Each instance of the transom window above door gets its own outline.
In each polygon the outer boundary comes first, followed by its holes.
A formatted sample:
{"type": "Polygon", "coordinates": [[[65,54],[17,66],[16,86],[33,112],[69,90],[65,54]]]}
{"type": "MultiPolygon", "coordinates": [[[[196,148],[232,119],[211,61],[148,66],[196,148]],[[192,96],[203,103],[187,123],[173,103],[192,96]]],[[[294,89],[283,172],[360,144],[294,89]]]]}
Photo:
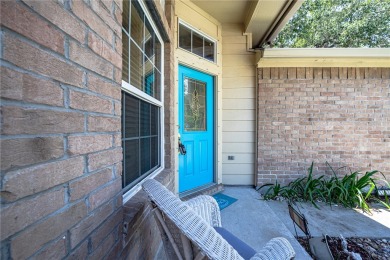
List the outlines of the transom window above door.
{"type": "Polygon", "coordinates": [[[181,20],[179,23],[179,28],[178,43],[179,47],[190,52],[207,60],[214,62],[216,61],[216,41],[205,35],[191,28],[187,24],[186,26],[181,20]]]}

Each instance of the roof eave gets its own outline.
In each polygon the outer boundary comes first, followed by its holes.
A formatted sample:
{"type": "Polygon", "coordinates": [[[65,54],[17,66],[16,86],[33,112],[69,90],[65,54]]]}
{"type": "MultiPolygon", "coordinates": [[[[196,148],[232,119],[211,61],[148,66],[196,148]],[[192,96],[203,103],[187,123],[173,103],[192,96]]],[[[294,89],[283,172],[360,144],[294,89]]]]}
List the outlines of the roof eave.
{"type": "Polygon", "coordinates": [[[264,21],[265,12],[268,11],[266,7],[267,7],[268,2],[263,0],[258,0],[257,2],[253,2],[250,7],[250,11],[245,22],[245,34],[252,34],[252,44],[253,48],[257,48],[262,47],[264,43],[272,42],[285,25],[295,13],[299,8],[302,4],[304,0],[290,0],[275,2],[273,2],[272,9],[275,8],[275,15],[272,12],[273,18],[268,21],[264,21]],[[266,23],[266,30],[260,32],[258,28],[259,23],[266,23]],[[279,6],[277,7],[276,3],[279,3],[279,6]]]}
{"type": "Polygon", "coordinates": [[[257,63],[258,67],[390,67],[390,48],[299,48],[295,49],[291,48],[277,48],[273,49],[266,49],[262,51],[258,58],[258,62],[257,63]]]}

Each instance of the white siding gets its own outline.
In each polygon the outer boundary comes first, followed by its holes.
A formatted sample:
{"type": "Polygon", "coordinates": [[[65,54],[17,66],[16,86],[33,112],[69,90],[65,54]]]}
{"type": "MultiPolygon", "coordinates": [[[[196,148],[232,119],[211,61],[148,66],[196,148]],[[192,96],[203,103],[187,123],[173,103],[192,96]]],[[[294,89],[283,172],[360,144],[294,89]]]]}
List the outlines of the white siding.
{"type": "Polygon", "coordinates": [[[253,185],[255,177],[254,173],[256,165],[255,160],[256,126],[256,75],[255,54],[246,51],[246,36],[242,35],[242,24],[222,24],[222,52],[223,56],[222,71],[222,121],[223,126],[222,131],[222,139],[223,143],[222,156],[222,178],[224,184],[239,185],[253,185]],[[234,156],[234,160],[228,160],[228,156],[234,156]]]}

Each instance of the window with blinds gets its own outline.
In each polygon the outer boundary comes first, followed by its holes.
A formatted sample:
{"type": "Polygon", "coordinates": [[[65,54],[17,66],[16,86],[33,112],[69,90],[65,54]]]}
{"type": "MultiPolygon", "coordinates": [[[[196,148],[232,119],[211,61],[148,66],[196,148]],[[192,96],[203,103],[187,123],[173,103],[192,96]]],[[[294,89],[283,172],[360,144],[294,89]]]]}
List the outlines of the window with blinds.
{"type": "Polygon", "coordinates": [[[131,189],[146,177],[162,168],[162,115],[163,106],[162,97],[162,79],[163,75],[162,68],[162,52],[163,44],[157,30],[142,1],[123,1],[123,17],[122,30],[123,52],[122,57],[123,61],[122,76],[122,132],[123,164],[122,185],[125,193],[131,189]]]}

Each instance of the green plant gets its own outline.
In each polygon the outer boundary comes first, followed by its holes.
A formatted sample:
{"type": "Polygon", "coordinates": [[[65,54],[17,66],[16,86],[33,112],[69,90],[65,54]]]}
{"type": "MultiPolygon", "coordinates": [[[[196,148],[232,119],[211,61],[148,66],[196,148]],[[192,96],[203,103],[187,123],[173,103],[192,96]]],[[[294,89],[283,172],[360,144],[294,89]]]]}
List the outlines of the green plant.
{"type": "Polygon", "coordinates": [[[314,163],[312,163],[308,170],[308,175],[290,182],[287,186],[282,186],[277,182],[274,184],[268,184],[262,185],[259,189],[266,187],[268,187],[264,194],[264,199],[267,200],[282,197],[290,201],[310,201],[317,209],[318,207],[316,202],[321,201],[328,203],[330,206],[333,203],[342,205],[349,208],[358,207],[364,211],[370,213],[369,201],[374,201],[378,202],[390,209],[389,199],[386,195],[384,201],[372,195],[376,187],[374,176],[379,173],[384,177],[384,175],[376,170],[367,172],[363,175],[359,172],[355,171],[345,175],[342,178],[338,177],[337,172],[345,167],[334,170],[327,161],[326,163],[333,173],[333,176],[327,177],[323,175],[316,177],[313,176],[314,163]]]}
{"type": "Polygon", "coordinates": [[[318,178],[314,178],[313,175],[314,163],[312,163],[308,170],[308,176],[300,178],[296,180],[289,183],[287,191],[285,191],[295,195],[294,197],[290,197],[290,199],[296,199],[304,201],[310,201],[317,209],[318,207],[315,201],[321,200],[325,201],[324,194],[322,187],[322,180],[325,176],[321,176],[318,178]]]}
{"type": "MultiPolygon", "coordinates": [[[[386,208],[390,210],[390,201],[388,196],[387,193],[384,193],[384,200],[382,200],[378,198],[374,198],[375,201],[381,204],[386,207],[386,208]]],[[[388,189],[390,189],[390,183],[385,180],[382,180],[380,181],[384,182],[388,189]]]]}
{"type": "Polygon", "coordinates": [[[343,205],[347,207],[354,207],[358,206],[364,211],[369,211],[368,199],[370,198],[371,194],[375,187],[375,183],[371,177],[378,171],[373,171],[371,172],[366,172],[364,176],[359,179],[358,172],[354,172],[349,175],[346,175],[342,178],[341,183],[342,187],[346,190],[345,195],[342,201],[343,205]],[[368,192],[364,193],[362,190],[367,187],[369,187],[368,192]]]}
{"type": "Polygon", "coordinates": [[[326,163],[333,173],[333,177],[331,179],[328,183],[328,199],[328,203],[337,203],[341,204],[346,207],[357,207],[361,208],[365,212],[370,213],[370,208],[368,203],[371,201],[375,201],[380,203],[386,207],[390,209],[390,205],[388,200],[382,201],[373,195],[373,192],[376,188],[376,181],[379,180],[372,177],[377,174],[381,174],[385,183],[387,183],[384,174],[376,170],[367,172],[359,178],[360,172],[352,172],[346,175],[340,179],[337,176],[337,171],[346,167],[342,167],[335,171],[329,164],[327,161],[326,163]]]}
{"type": "Polygon", "coordinates": [[[266,187],[269,186],[268,188],[263,195],[264,199],[266,200],[275,199],[280,196],[281,196],[282,187],[276,180],[275,184],[265,184],[259,187],[258,190],[262,190],[261,189],[266,187]]]}

